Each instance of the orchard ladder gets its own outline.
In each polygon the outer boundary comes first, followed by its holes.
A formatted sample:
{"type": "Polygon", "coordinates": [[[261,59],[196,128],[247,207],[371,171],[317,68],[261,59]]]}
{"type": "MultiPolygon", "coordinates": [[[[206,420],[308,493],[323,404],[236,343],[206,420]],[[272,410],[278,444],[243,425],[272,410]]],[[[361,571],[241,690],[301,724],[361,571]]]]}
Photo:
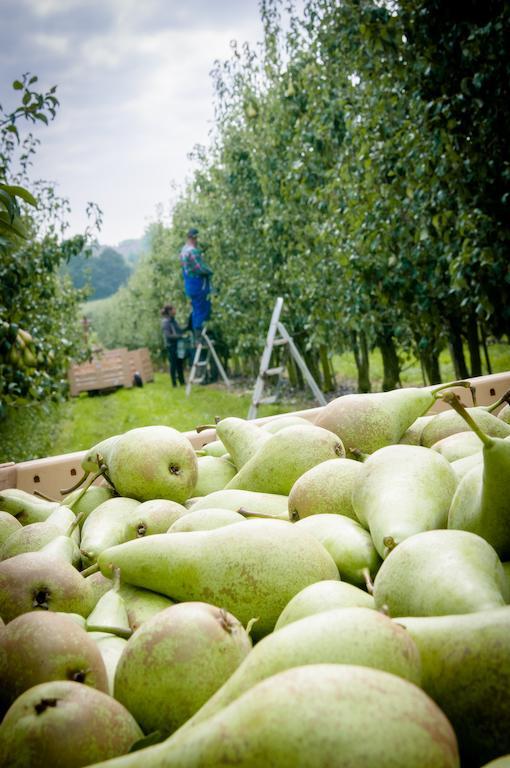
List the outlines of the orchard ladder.
{"type": "Polygon", "coordinates": [[[214,347],[214,342],[209,337],[204,326],[198,341],[190,373],[186,387],[186,398],[190,395],[192,384],[197,384],[202,383],[205,379],[207,367],[209,363],[209,357],[212,357],[217,368],[227,387],[231,387],[231,383],[219,358],[214,347]],[[202,350],[206,351],[202,357],[202,350]],[[200,371],[200,375],[196,374],[200,371]]]}
{"type": "Polygon", "coordinates": [[[326,405],[326,399],[318,386],[293,340],[280,320],[280,316],[283,305],[283,297],[278,297],[273,310],[265,345],[261,360],[259,372],[256,382],[248,415],[248,419],[256,418],[258,405],[274,403],[278,398],[278,394],[262,397],[267,377],[278,374],[277,391],[285,366],[281,365],[271,368],[270,363],[272,351],[275,346],[284,346],[300,369],[315,398],[320,405],[326,405]]]}

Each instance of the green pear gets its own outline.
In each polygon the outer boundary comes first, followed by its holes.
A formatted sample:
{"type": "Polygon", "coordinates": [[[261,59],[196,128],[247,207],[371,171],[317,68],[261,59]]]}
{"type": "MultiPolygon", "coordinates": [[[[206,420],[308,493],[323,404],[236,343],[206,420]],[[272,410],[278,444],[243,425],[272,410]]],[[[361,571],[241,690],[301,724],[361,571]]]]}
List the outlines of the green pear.
{"type": "Polygon", "coordinates": [[[88,636],[85,630],[66,615],[47,611],[37,611],[23,614],[12,620],[0,634],[0,678],[2,682],[0,689],[0,715],[5,712],[16,698],[24,691],[35,685],[51,680],[74,680],[107,692],[106,671],[100,654],[95,644],[88,636]]]}
{"type": "Polygon", "coordinates": [[[196,485],[192,493],[197,496],[205,496],[210,493],[223,489],[226,485],[236,474],[236,470],[235,465],[221,457],[207,456],[202,456],[197,459],[198,477],[196,485]]]}
{"type": "Polygon", "coordinates": [[[129,624],[133,632],[137,629],[146,621],[158,613],[174,604],[172,600],[165,596],[147,589],[136,587],[121,580],[119,587],[119,593],[123,599],[127,611],[129,624]]]}
{"type": "Polygon", "coordinates": [[[42,499],[19,489],[5,489],[0,492],[0,510],[7,512],[15,516],[22,525],[32,524],[38,522],[44,522],[55,510],[61,506],[60,501],[53,502],[42,499]]]}
{"type": "Polygon", "coordinates": [[[398,442],[401,444],[416,445],[420,445],[422,432],[426,424],[429,423],[434,416],[433,415],[419,416],[404,433],[398,442]]]}
{"type": "Polygon", "coordinates": [[[79,531],[75,514],[66,506],[61,505],[57,507],[45,521],[28,524],[13,533],[4,543],[0,551],[0,559],[5,560],[15,555],[39,550],[59,536],[68,534],[72,535],[75,542],[79,542],[79,531]]]}
{"type": "Polygon", "coordinates": [[[510,768],[510,754],[508,754],[482,766],[482,768],[510,768]]]}
{"type": "Polygon", "coordinates": [[[361,589],[345,582],[337,581],[321,581],[307,587],[292,598],[282,611],[275,626],[275,631],[302,618],[338,608],[362,607],[371,609],[375,609],[374,598],[361,589]]]}
{"type": "Polygon", "coordinates": [[[436,452],[417,446],[396,444],[376,450],[362,465],[359,479],[353,490],[352,500],[355,513],[362,524],[368,526],[375,546],[381,557],[386,557],[389,551],[408,537],[423,531],[446,527],[449,508],[457,483],[454,471],[446,459],[436,452]]]}
{"type": "Polygon", "coordinates": [[[287,495],[233,489],[218,491],[196,500],[192,507],[193,512],[202,509],[221,508],[243,513],[259,514],[265,517],[271,517],[287,521],[289,520],[287,495]]]}
{"type": "Polygon", "coordinates": [[[184,726],[184,731],[208,719],[262,680],[292,667],[317,664],[352,664],[384,670],[419,685],[421,677],[421,664],[418,650],[406,631],[386,616],[372,609],[355,607],[334,609],[303,618],[279,629],[256,644],[253,650],[225,683],[184,726]]]}
{"type": "Polygon", "coordinates": [[[423,668],[422,688],[435,701],[451,722],[457,735],[463,766],[477,768],[484,762],[510,752],[510,606],[474,614],[432,617],[400,618],[396,620],[405,627],[419,648],[423,668]]]}
{"type": "Polygon", "coordinates": [[[103,464],[108,462],[110,458],[112,450],[119,436],[120,435],[113,435],[97,443],[88,450],[82,460],[81,463],[82,468],[86,474],[94,473],[98,472],[103,464]]]}
{"type": "Polygon", "coordinates": [[[96,605],[101,596],[112,588],[112,579],[104,577],[100,570],[85,577],[85,580],[90,587],[93,598],[93,606],[96,605]]]}
{"type": "Polygon", "coordinates": [[[109,591],[102,595],[93,609],[86,619],[86,627],[88,631],[111,632],[122,630],[126,633],[126,637],[131,636],[131,628],[129,622],[127,608],[124,600],[119,591],[119,573],[114,573],[113,586],[109,591]]]}
{"type": "MultiPolygon", "coordinates": [[[[447,410],[436,414],[434,418],[423,430],[422,435],[421,442],[423,446],[430,447],[442,439],[448,436],[456,433],[468,431],[469,429],[462,417],[453,410],[447,410]]],[[[510,425],[506,423],[491,413],[483,406],[472,407],[467,409],[471,417],[486,434],[495,437],[503,438],[510,435],[510,425]]]]}
{"type": "Polygon", "coordinates": [[[89,631],[87,634],[95,643],[101,655],[106,671],[108,683],[108,694],[113,697],[115,675],[119,660],[124,650],[127,643],[127,639],[105,632],[101,632],[89,631]]]}
{"type": "Polygon", "coordinates": [[[474,532],[481,536],[492,545],[502,559],[510,559],[510,502],[508,492],[508,478],[510,474],[510,442],[505,439],[487,436],[468,411],[456,401],[451,403],[483,445],[483,463],[475,467],[463,477],[453,498],[448,518],[448,528],[474,532]]]}
{"type": "Polygon", "coordinates": [[[143,733],[133,718],[120,703],[107,694],[88,686],[73,682],[60,680],[40,684],[24,692],[12,705],[0,726],[0,754],[3,765],[13,768],[47,768],[51,766],[58,768],[76,768],[126,754],[135,742],[143,737],[143,733]]]}
{"type": "Polygon", "coordinates": [[[227,454],[227,449],[220,440],[215,440],[210,442],[203,446],[202,450],[205,455],[212,456],[221,457],[227,454]]]}
{"type": "Polygon", "coordinates": [[[282,415],[274,418],[262,425],[261,425],[260,429],[266,432],[273,434],[289,426],[294,426],[296,425],[309,426],[313,424],[310,420],[294,415],[282,415]]]}
{"type": "Polygon", "coordinates": [[[362,467],[360,462],[345,458],[340,461],[336,459],[325,461],[312,468],[299,477],[292,487],[289,496],[289,516],[292,522],[308,516],[324,513],[344,515],[358,521],[352,506],[352,492],[362,467]]]}
{"type": "Polygon", "coordinates": [[[119,495],[143,501],[163,498],[181,503],[191,496],[197,480],[197,458],[189,441],[183,434],[168,426],[148,426],[132,429],[117,438],[113,446],[107,463],[107,475],[119,495]]]}
{"type": "Polygon", "coordinates": [[[112,498],[102,503],[91,512],[82,526],[80,546],[84,565],[87,566],[95,562],[99,553],[108,547],[136,537],[133,527],[129,532],[127,526],[129,521],[140,505],[138,500],[120,496],[112,498]]]}
{"type": "Polygon", "coordinates": [[[160,533],[165,533],[175,521],[188,514],[188,510],[182,505],[172,501],[164,499],[154,499],[140,504],[127,516],[125,540],[160,533]]]}
{"type": "Polygon", "coordinates": [[[314,466],[329,459],[341,458],[345,456],[343,445],[336,435],[326,429],[320,427],[295,425],[284,429],[269,437],[268,441],[256,452],[227,485],[225,489],[239,489],[287,495],[298,478],[314,466]]]}
{"type": "Polygon", "coordinates": [[[93,768],[138,768],[142,764],[152,768],[210,768],[231,765],[247,768],[274,766],[281,768],[328,768],[333,765],[354,768],[460,768],[455,732],[445,716],[437,706],[420,688],[394,675],[378,670],[344,664],[316,664],[287,670],[259,683],[217,714],[189,731],[182,731],[162,743],[106,763],[98,764],[93,768]]]}
{"type": "Polygon", "coordinates": [[[347,450],[347,456],[351,455],[353,449],[369,454],[387,445],[398,443],[406,431],[418,417],[423,416],[435,402],[440,390],[458,383],[454,382],[431,390],[411,387],[386,392],[344,395],[333,400],[325,406],[316,419],[314,423],[337,434],[347,450]]]}
{"type": "Polygon", "coordinates": [[[348,517],[338,514],[314,514],[295,523],[296,527],[309,533],[319,541],[331,555],[337,566],[341,579],[357,586],[364,586],[371,583],[373,577],[379,568],[381,560],[375,548],[370,535],[359,523],[348,517]]]}
{"type": "Polygon", "coordinates": [[[259,427],[247,420],[235,417],[228,417],[219,421],[216,426],[216,432],[218,439],[222,442],[231,458],[232,462],[238,471],[240,470],[258,450],[263,445],[269,440],[270,435],[259,427]]]}
{"type": "Polygon", "coordinates": [[[0,511],[0,551],[7,538],[14,532],[22,528],[22,524],[10,513],[4,511],[0,511]]]}
{"type": "Polygon", "coordinates": [[[249,636],[239,621],[227,611],[202,602],[185,602],[167,608],[145,622],[127,643],[118,665],[115,677],[114,696],[131,712],[146,734],[157,730],[162,734],[170,734],[186,721],[222,686],[248,655],[252,647],[249,636]]]}
{"type": "Polygon", "coordinates": [[[502,409],[498,412],[497,417],[504,421],[505,423],[510,424],[510,404],[506,403],[502,409]]]}
{"type": "Polygon", "coordinates": [[[82,575],[69,563],[42,552],[30,552],[17,555],[0,563],[0,616],[7,622],[24,613],[35,610],[67,611],[87,616],[93,608],[94,596],[91,588],[82,575]]]}
{"type": "Polygon", "coordinates": [[[439,453],[450,462],[452,462],[480,452],[483,448],[483,444],[479,438],[472,432],[460,432],[448,436],[431,445],[431,449],[439,453]]]}
{"type": "Polygon", "coordinates": [[[461,479],[475,467],[481,465],[483,462],[483,455],[481,451],[479,452],[452,462],[451,465],[455,473],[457,480],[458,485],[461,479]]]}
{"type": "Polygon", "coordinates": [[[392,550],[377,573],[374,584],[374,596],[376,608],[388,610],[390,616],[434,616],[469,613],[488,610],[499,607],[510,601],[510,592],[503,567],[493,547],[481,537],[469,532],[453,530],[435,530],[417,534],[407,539],[392,550]]]}
{"type": "Polygon", "coordinates": [[[60,558],[78,568],[81,564],[81,552],[78,545],[76,543],[70,536],[62,535],[58,535],[41,548],[39,551],[46,553],[52,557],[57,559],[60,558]]]}
{"type": "Polygon", "coordinates": [[[245,519],[240,513],[229,510],[218,508],[202,509],[189,512],[183,517],[172,524],[168,531],[169,533],[199,531],[200,530],[210,530],[244,521],[245,519]]]}
{"type": "Polygon", "coordinates": [[[80,487],[63,498],[62,504],[71,505],[74,513],[80,520],[80,527],[93,509],[114,496],[114,492],[112,488],[106,486],[90,485],[81,496],[82,490],[80,487]]]}
{"type": "Polygon", "coordinates": [[[98,556],[98,564],[103,574],[109,576],[114,568],[119,568],[124,581],[166,595],[176,601],[206,601],[223,607],[237,617],[244,625],[253,618],[258,619],[252,631],[253,637],[260,637],[272,630],[281,611],[293,595],[309,584],[324,579],[338,579],[338,570],[330,555],[316,539],[292,524],[276,520],[254,519],[209,531],[155,535],[122,544],[104,551],[98,556]]]}

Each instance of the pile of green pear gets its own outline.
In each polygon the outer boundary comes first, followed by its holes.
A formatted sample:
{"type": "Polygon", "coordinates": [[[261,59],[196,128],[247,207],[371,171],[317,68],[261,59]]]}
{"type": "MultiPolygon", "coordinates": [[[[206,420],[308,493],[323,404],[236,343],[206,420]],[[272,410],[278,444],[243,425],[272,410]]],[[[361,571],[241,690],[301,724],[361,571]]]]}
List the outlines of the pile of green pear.
{"type": "Polygon", "coordinates": [[[289,415],[253,422],[228,416],[217,421],[197,451],[186,436],[168,426],[148,426],[105,438],[85,453],[80,481],[54,500],[13,488],[0,491],[0,768],[99,768],[198,768],[218,766],[311,768],[510,768],[510,427],[506,395],[492,405],[464,408],[452,387],[460,382],[440,387],[343,396],[307,416],[289,415]],[[432,409],[440,398],[444,409],[432,409]]]}

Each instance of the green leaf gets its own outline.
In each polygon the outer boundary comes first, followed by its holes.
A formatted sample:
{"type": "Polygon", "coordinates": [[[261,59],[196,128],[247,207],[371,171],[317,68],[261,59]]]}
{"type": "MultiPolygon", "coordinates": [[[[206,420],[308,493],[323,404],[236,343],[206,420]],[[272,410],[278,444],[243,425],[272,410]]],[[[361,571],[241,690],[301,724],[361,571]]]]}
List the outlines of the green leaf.
{"type": "Polygon", "coordinates": [[[15,80],[14,82],[13,80],[12,86],[14,90],[22,90],[24,87],[23,83],[21,81],[17,80],[15,80]]]}

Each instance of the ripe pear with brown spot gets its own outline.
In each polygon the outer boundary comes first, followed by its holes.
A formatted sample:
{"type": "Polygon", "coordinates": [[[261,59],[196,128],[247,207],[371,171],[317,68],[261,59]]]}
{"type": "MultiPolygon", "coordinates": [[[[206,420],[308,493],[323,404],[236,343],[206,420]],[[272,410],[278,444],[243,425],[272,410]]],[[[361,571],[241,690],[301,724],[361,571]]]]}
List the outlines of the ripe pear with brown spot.
{"type": "Polygon", "coordinates": [[[144,736],[131,714],[118,702],[106,693],[72,681],[51,681],[36,686],[24,692],[12,705],[0,726],[0,754],[3,760],[2,764],[14,768],[48,768],[48,766],[76,768],[126,754],[135,743],[144,736]]]}
{"type": "Polygon", "coordinates": [[[334,609],[341,608],[363,607],[375,610],[374,597],[361,589],[346,582],[338,581],[321,581],[307,587],[292,598],[282,612],[275,626],[275,631],[293,622],[306,617],[334,609]]]}
{"type": "Polygon", "coordinates": [[[24,691],[43,682],[54,680],[73,680],[99,689],[106,692],[108,690],[106,672],[101,656],[96,645],[83,628],[67,615],[48,611],[38,611],[23,614],[11,621],[0,634],[0,678],[2,682],[0,689],[0,712],[4,713],[16,698],[24,691]]]}
{"type": "Polygon", "coordinates": [[[192,716],[228,679],[251,651],[252,645],[249,636],[239,621],[227,611],[203,602],[184,602],[168,608],[146,621],[128,641],[117,666],[114,689],[115,698],[129,710],[146,734],[156,730],[165,735],[172,733],[192,716]],[[147,696],[148,688],[152,693],[147,696]]]}
{"type": "Polygon", "coordinates": [[[321,462],[345,457],[345,452],[342,443],[334,433],[320,427],[296,425],[281,430],[270,437],[241,469],[233,479],[227,484],[226,489],[238,489],[288,495],[296,480],[307,471],[321,462]]]}
{"type": "Polygon", "coordinates": [[[306,472],[297,479],[291,489],[288,502],[290,519],[294,522],[310,515],[325,514],[335,514],[347,516],[359,522],[352,505],[352,492],[361,471],[361,463],[345,457],[341,462],[335,459],[322,462],[306,472]]]}
{"type": "Polygon", "coordinates": [[[234,615],[245,625],[253,618],[258,618],[252,632],[254,637],[260,637],[272,631],[282,609],[293,596],[308,584],[325,579],[338,579],[338,570],[331,556],[315,538],[289,523],[276,520],[253,519],[208,531],[156,535],[128,542],[106,550],[99,555],[98,563],[103,574],[109,576],[114,568],[119,568],[123,581],[161,593],[177,601],[203,601],[222,606],[234,615]]]}

